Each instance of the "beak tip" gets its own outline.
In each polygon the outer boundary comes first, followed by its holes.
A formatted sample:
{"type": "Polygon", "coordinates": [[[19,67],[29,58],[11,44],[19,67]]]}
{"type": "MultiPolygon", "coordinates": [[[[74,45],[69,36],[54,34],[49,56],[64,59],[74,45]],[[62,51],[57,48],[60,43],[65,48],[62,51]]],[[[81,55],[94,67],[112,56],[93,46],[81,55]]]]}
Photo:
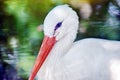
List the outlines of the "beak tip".
{"type": "Polygon", "coordinates": [[[33,75],[32,77],[30,76],[28,80],[34,80],[33,75]]]}
{"type": "Polygon", "coordinates": [[[35,77],[37,73],[41,67],[48,55],[56,41],[55,37],[50,38],[46,36],[45,37],[44,39],[41,47],[36,60],[32,70],[32,72],[28,80],[34,80],[35,77]]]}
{"type": "Polygon", "coordinates": [[[28,80],[33,80],[31,77],[31,75],[28,80]]]}

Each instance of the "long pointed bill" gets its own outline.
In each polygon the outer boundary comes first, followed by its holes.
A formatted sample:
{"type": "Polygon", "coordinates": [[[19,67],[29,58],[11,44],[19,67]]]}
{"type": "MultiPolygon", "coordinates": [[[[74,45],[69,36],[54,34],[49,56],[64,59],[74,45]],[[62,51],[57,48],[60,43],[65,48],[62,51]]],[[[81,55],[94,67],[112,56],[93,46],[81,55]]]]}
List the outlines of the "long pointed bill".
{"type": "Polygon", "coordinates": [[[50,37],[45,36],[43,40],[43,42],[38,55],[33,68],[32,71],[31,76],[30,74],[29,80],[34,80],[35,77],[37,73],[41,67],[44,62],[46,58],[50,52],[56,41],[55,37],[50,38],[50,37]]]}

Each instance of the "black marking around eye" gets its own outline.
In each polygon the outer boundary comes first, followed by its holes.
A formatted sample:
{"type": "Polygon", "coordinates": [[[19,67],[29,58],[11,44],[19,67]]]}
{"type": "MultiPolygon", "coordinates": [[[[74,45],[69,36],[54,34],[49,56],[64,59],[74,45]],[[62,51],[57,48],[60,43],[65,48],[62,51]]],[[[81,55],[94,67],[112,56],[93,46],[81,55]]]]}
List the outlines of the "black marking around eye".
{"type": "Polygon", "coordinates": [[[60,26],[61,28],[62,22],[61,22],[57,23],[57,25],[55,27],[54,31],[56,31],[60,26]]]}

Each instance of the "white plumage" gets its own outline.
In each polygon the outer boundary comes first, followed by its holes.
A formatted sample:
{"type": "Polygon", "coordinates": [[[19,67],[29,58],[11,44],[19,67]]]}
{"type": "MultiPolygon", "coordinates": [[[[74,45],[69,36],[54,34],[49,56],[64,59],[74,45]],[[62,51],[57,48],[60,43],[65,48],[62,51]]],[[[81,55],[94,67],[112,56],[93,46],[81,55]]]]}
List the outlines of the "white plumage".
{"type": "MultiPolygon", "coordinates": [[[[74,38],[75,39],[78,27],[78,17],[76,13],[67,5],[61,5],[56,7],[51,11],[50,12],[45,19],[44,24],[44,32],[47,37],[51,38],[55,37],[56,42],[55,43],[49,53],[47,57],[39,71],[37,75],[37,79],[40,80],[120,80],[120,42],[118,41],[114,41],[99,39],[90,38],[81,40],[76,42],[74,42],[74,38]],[[55,29],[56,25],[60,22],[62,22],[60,26],[59,24],[59,29],[58,27],[56,31],[55,29]]],[[[34,80],[31,78],[29,78],[29,80],[34,80]]],[[[36,60],[36,61],[40,62],[37,60],[36,60]]]]}

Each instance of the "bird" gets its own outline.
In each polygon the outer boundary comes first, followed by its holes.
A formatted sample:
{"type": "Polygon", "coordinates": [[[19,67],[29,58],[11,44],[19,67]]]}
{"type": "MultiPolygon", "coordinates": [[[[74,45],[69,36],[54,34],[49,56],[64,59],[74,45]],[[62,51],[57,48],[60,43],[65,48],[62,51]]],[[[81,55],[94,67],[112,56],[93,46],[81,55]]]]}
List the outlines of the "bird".
{"type": "Polygon", "coordinates": [[[34,80],[35,78],[38,80],[120,80],[120,41],[107,40],[103,39],[93,38],[87,38],[76,41],[75,40],[78,28],[79,20],[79,19],[76,12],[68,5],[66,4],[62,4],[64,5],[59,5],[52,9],[45,18],[44,23],[44,38],[40,49],[32,70],[29,77],[29,80],[34,80]]]}

